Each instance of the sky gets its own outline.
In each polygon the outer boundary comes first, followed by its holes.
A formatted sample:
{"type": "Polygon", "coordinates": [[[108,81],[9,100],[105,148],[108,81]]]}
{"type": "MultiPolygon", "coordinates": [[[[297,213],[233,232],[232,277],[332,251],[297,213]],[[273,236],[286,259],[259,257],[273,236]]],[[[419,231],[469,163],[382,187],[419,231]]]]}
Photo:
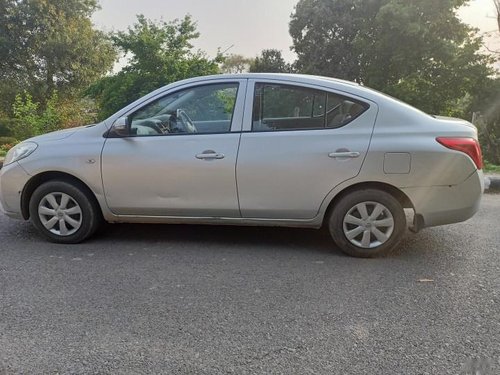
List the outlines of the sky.
{"type": "MultiPolygon", "coordinates": [[[[195,47],[204,51],[211,56],[215,56],[218,48],[224,51],[228,48],[228,53],[241,54],[248,57],[256,57],[262,49],[274,48],[281,50],[285,59],[291,62],[296,58],[290,48],[292,41],[288,31],[288,24],[295,5],[299,0],[131,0],[127,1],[119,0],[100,0],[101,9],[94,14],[93,21],[97,27],[106,31],[113,31],[124,30],[135,22],[136,14],[144,14],[147,18],[168,21],[178,18],[182,18],[187,14],[191,14],[198,25],[198,30],[202,36],[194,43],[195,47]]],[[[469,6],[460,10],[459,15],[466,22],[481,29],[481,33],[491,32],[497,29],[493,0],[471,0],[469,6]]],[[[488,44],[491,48],[498,46],[497,40],[489,39],[488,44]]]]}

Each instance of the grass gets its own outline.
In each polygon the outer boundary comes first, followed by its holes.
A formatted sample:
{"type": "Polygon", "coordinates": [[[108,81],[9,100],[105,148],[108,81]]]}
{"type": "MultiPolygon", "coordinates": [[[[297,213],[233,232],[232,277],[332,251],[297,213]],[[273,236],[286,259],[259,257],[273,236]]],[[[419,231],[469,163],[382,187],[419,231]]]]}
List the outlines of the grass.
{"type": "Polygon", "coordinates": [[[6,153],[6,151],[0,150],[0,158],[1,158],[5,157],[6,153]]]}
{"type": "Polygon", "coordinates": [[[489,173],[496,173],[500,174],[500,167],[499,165],[495,165],[487,162],[485,162],[484,168],[484,172],[489,173]]]}
{"type": "Polygon", "coordinates": [[[500,175],[500,165],[497,165],[489,163],[486,160],[484,163],[484,171],[487,173],[499,173],[500,175]]]}

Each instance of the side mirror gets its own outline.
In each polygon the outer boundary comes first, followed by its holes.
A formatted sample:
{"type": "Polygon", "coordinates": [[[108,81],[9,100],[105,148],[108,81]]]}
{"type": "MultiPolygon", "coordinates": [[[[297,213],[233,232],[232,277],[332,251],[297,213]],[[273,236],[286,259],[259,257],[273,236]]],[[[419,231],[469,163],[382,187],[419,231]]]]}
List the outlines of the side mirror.
{"type": "Polygon", "coordinates": [[[126,137],[130,135],[130,120],[128,116],[126,117],[121,117],[116,120],[113,124],[111,129],[108,135],[110,137],[126,137]]]}

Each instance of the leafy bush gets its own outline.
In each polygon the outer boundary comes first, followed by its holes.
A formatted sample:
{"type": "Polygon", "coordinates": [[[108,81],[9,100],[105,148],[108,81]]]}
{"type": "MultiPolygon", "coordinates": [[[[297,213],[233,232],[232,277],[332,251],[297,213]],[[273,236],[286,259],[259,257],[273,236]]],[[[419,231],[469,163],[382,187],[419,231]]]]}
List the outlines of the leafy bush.
{"type": "Polygon", "coordinates": [[[0,151],[3,151],[4,153],[8,152],[11,148],[15,146],[15,143],[8,143],[10,144],[6,144],[0,145],[0,151]]]}
{"type": "Polygon", "coordinates": [[[500,78],[495,78],[484,82],[484,86],[480,93],[474,97],[474,102],[471,107],[475,112],[474,124],[478,127],[479,137],[482,147],[484,159],[495,165],[500,165],[500,107],[499,102],[500,82],[500,78]]]}
{"type": "Polygon", "coordinates": [[[12,135],[12,133],[11,129],[16,126],[14,124],[18,122],[18,120],[6,117],[4,117],[0,116],[0,137],[8,137],[12,135]]]}
{"type": "Polygon", "coordinates": [[[0,119],[0,137],[3,136],[8,136],[10,133],[9,129],[4,119],[0,119]]]}
{"type": "Polygon", "coordinates": [[[54,91],[43,107],[40,103],[34,101],[30,93],[25,91],[23,94],[18,94],[12,107],[15,119],[8,119],[8,128],[12,137],[19,140],[23,140],[38,135],[61,129],[82,125],[89,124],[95,121],[96,114],[95,103],[88,99],[69,98],[59,99],[57,92],[54,91]]]}
{"type": "Polygon", "coordinates": [[[0,137],[0,146],[6,145],[9,144],[13,144],[17,143],[17,140],[15,138],[11,137],[0,137]]]}
{"type": "Polygon", "coordinates": [[[484,171],[488,173],[500,173],[500,165],[496,165],[492,164],[485,160],[484,165],[484,171]]]}
{"type": "Polygon", "coordinates": [[[97,109],[94,101],[88,98],[78,99],[73,99],[60,99],[57,106],[57,111],[61,124],[61,128],[68,128],[95,123],[97,119],[97,109]]]}
{"type": "Polygon", "coordinates": [[[0,137],[0,155],[4,155],[5,154],[13,147],[18,143],[17,140],[11,137],[0,137]]]}
{"type": "Polygon", "coordinates": [[[17,94],[13,106],[13,112],[16,120],[18,120],[11,129],[12,135],[19,139],[24,139],[59,129],[61,126],[61,120],[57,110],[58,98],[57,93],[54,91],[51,96],[47,101],[45,109],[42,111],[39,110],[40,104],[33,101],[32,95],[25,91],[23,94],[17,94]]]}

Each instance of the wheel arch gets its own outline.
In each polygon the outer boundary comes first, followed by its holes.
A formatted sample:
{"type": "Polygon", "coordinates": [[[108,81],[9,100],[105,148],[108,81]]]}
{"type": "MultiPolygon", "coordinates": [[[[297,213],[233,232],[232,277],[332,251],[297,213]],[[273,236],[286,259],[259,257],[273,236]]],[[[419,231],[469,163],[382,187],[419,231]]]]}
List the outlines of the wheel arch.
{"type": "Polygon", "coordinates": [[[380,190],[386,192],[390,194],[399,201],[403,208],[407,208],[414,209],[414,206],[409,197],[402,191],[398,188],[394,186],[387,183],[373,181],[371,182],[362,182],[348,186],[336,194],[332,199],[328,205],[323,216],[322,225],[323,226],[327,225],[328,219],[332,210],[339,201],[346,195],[358,190],[369,189],[375,189],[380,190]]]}
{"type": "Polygon", "coordinates": [[[102,209],[97,198],[94,193],[85,182],[71,174],[58,171],[47,171],[38,174],[30,178],[23,189],[21,196],[21,212],[24,219],[27,220],[30,218],[29,209],[29,203],[34,191],[43,183],[56,180],[70,183],[82,189],[91,198],[101,214],[102,216],[102,209]]]}

